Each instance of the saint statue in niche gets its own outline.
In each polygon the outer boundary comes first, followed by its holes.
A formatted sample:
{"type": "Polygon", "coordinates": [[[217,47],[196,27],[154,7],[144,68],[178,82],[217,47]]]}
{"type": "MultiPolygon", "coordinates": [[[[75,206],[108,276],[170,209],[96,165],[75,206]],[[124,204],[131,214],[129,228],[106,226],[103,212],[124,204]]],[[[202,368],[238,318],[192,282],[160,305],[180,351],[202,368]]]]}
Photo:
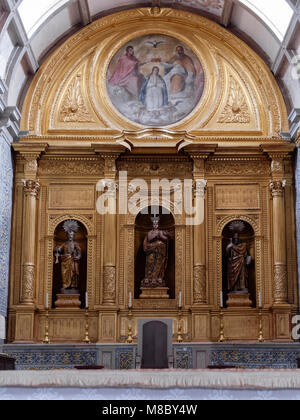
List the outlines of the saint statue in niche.
{"type": "Polygon", "coordinates": [[[205,82],[203,68],[198,58],[191,48],[172,37],[160,34],[161,35],[146,35],[133,40],[126,46],[118,51],[112,59],[108,68],[107,79],[107,90],[112,103],[122,115],[134,122],[146,126],[167,126],[182,120],[194,110],[203,95],[205,82]]]}
{"type": "Polygon", "coordinates": [[[236,221],[231,223],[230,228],[233,233],[233,237],[231,239],[229,244],[226,249],[226,253],[228,258],[228,268],[227,272],[228,284],[228,289],[230,293],[248,293],[248,267],[251,263],[251,257],[248,252],[246,243],[242,243],[240,239],[240,233],[244,231],[245,226],[242,221],[236,221]]]}
{"type": "Polygon", "coordinates": [[[147,235],[144,241],[144,251],[146,254],[146,259],[145,278],[142,282],[142,288],[159,288],[166,287],[165,276],[166,271],[168,264],[168,256],[169,244],[170,236],[168,232],[159,230],[159,217],[155,217],[151,219],[153,223],[153,228],[147,235]]]}
{"type": "Polygon", "coordinates": [[[61,262],[62,288],[62,292],[69,290],[76,292],[80,285],[79,284],[80,280],[79,275],[79,265],[82,255],[81,249],[78,243],[74,241],[76,232],[78,232],[79,226],[77,222],[73,220],[69,220],[64,223],[63,227],[68,236],[68,241],[61,246],[57,246],[55,249],[55,255],[56,259],[55,263],[58,264],[61,262]]]}

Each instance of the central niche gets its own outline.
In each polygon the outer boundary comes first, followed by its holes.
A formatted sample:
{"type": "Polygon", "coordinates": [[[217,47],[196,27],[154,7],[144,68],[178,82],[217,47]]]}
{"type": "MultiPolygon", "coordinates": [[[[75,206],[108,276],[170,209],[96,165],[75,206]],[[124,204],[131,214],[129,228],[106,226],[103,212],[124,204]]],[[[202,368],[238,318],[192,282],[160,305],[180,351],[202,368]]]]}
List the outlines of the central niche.
{"type": "Polygon", "coordinates": [[[196,54],[184,43],[172,37],[165,35],[156,34],[139,37],[131,41],[119,50],[112,59],[109,66],[107,76],[107,89],[111,101],[120,113],[131,121],[146,126],[164,127],[174,124],[182,120],[190,114],[198,104],[203,94],[204,88],[204,73],[203,68],[196,54]]]}
{"type": "MultiPolygon", "coordinates": [[[[142,283],[145,278],[146,260],[146,254],[144,250],[144,241],[147,235],[153,228],[153,215],[151,212],[151,206],[138,214],[135,224],[135,299],[140,299],[142,283]]],[[[159,214],[159,230],[168,232],[169,236],[168,255],[168,262],[164,278],[170,299],[175,299],[175,221],[172,214],[162,214],[167,212],[167,210],[163,210],[161,206],[155,214],[159,214]]]]}

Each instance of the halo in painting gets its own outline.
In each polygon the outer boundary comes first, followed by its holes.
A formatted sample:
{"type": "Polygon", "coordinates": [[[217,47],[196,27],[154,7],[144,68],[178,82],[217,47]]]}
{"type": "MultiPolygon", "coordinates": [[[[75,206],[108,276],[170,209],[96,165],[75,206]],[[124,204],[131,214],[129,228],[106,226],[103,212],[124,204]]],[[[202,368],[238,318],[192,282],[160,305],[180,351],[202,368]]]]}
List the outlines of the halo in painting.
{"type": "Polygon", "coordinates": [[[144,126],[159,127],[165,127],[179,122],[189,115],[198,104],[203,94],[205,83],[203,68],[197,56],[188,46],[174,38],[166,35],[147,35],[134,39],[123,47],[115,54],[110,63],[107,75],[107,90],[112,103],[120,113],[131,121],[144,126]]]}

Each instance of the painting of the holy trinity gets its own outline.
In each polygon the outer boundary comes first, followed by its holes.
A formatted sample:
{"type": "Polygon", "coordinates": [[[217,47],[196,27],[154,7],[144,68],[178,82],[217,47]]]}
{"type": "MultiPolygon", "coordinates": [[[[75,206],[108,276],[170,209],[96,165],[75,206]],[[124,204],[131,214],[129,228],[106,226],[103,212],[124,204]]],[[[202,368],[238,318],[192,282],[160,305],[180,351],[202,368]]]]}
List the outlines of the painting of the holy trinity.
{"type": "Polygon", "coordinates": [[[185,118],[193,111],[203,95],[205,81],[202,65],[194,52],[188,46],[174,38],[166,35],[147,35],[136,39],[127,44],[116,53],[109,65],[107,77],[107,87],[110,99],[119,112],[133,122],[146,126],[162,127],[174,124],[185,118]]]}

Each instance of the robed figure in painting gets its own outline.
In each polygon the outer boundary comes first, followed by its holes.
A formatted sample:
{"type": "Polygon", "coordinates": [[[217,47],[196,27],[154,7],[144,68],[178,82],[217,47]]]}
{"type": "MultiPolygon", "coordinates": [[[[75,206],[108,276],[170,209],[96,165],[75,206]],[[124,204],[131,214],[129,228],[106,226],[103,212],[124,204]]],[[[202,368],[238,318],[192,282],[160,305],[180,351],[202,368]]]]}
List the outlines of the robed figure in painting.
{"type": "Polygon", "coordinates": [[[141,87],[144,81],[144,76],[140,72],[140,67],[145,63],[140,63],[138,59],[134,56],[134,49],[131,45],[126,48],[126,54],[122,56],[119,60],[116,68],[112,76],[109,81],[110,85],[121,87],[126,89],[134,98],[138,99],[141,87]]]}
{"type": "Polygon", "coordinates": [[[79,283],[80,279],[79,272],[79,264],[82,256],[82,252],[80,247],[78,243],[74,241],[76,231],[78,231],[79,227],[77,222],[73,220],[69,220],[64,223],[64,229],[68,236],[68,241],[64,243],[61,247],[56,247],[55,252],[56,260],[56,264],[58,264],[60,259],[61,263],[62,289],[65,290],[73,289],[75,290],[79,288],[79,283]]]}
{"type": "Polygon", "coordinates": [[[144,251],[146,254],[146,261],[145,278],[142,282],[142,287],[149,288],[166,287],[165,276],[166,271],[168,264],[168,257],[170,234],[167,232],[159,230],[159,217],[152,218],[153,224],[153,228],[147,235],[144,241],[144,251]]]}
{"type": "Polygon", "coordinates": [[[248,267],[251,262],[251,258],[249,255],[247,248],[247,244],[240,241],[240,237],[237,228],[241,231],[244,227],[244,225],[241,221],[239,225],[238,222],[236,224],[232,223],[231,230],[235,230],[233,237],[230,242],[226,249],[226,253],[228,258],[227,279],[228,277],[228,290],[231,292],[241,292],[248,293],[248,267]]]}
{"type": "Polygon", "coordinates": [[[160,76],[158,67],[154,67],[151,74],[147,77],[141,89],[140,97],[140,101],[145,105],[148,111],[154,111],[162,109],[164,107],[168,106],[168,93],[166,84],[163,78],[160,76]]]}

